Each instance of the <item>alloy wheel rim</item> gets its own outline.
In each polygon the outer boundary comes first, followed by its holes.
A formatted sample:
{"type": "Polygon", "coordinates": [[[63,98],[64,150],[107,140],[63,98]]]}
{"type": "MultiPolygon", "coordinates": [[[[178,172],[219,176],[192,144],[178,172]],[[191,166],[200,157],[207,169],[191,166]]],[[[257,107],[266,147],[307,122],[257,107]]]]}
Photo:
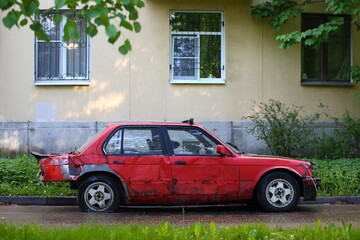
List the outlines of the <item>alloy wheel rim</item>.
{"type": "Polygon", "coordinates": [[[91,210],[95,211],[99,211],[107,209],[112,203],[114,199],[114,194],[112,189],[108,184],[100,182],[95,182],[88,186],[85,191],[84,198],[85,201],[87,205],[91,210]]]}
{"type": "Polygon", "coordinates": [[[287,181],[283,179],[275,179],[270,182],[267,186],[266,191],[266,198],[269,203],[273,206],[278,208],[280,207],[282,208],[288,206],[292,201],[294,197],[294,189],[292,185],[287,181]]]}

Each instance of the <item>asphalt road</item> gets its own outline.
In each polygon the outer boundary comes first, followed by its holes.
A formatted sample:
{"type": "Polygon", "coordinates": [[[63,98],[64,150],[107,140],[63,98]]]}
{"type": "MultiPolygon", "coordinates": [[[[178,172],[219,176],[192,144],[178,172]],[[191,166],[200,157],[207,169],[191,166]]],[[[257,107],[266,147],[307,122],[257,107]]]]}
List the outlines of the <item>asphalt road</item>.
{"type": "Polygon", "coordinates": [[[219,225],[228,225],[248,223],[265,223],[269,226],[294,227],[299,226],[316,224],[317,219],[321,219],[324,224],[329,223],[333,223],[339,225],[343,222],[347,224],[360,225],[360,205],[356,204],[342,204],[338,205],[299,205],[294,212],[280,213],[267,213],[251,207],[244,205],[220,207],[200,207],[178,208],[120,208],[117,213],[85,213],[80,211],[77,206],[36,206],[4,205],[0,206],[0,221],[23,224],[36,223],[44,225],[61,225],[68,226],[86,223],[117,224],[120,223],[150,223],[154,224],[166,221],[180,225],[188,225],[200,221],[204,223],[208,223],[214,221],[219,225]]]}

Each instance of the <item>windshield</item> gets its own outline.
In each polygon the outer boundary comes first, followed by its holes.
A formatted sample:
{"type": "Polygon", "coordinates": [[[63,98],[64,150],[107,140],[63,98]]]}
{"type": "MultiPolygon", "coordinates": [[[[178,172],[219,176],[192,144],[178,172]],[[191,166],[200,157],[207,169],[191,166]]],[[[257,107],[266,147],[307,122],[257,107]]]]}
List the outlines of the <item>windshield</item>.
{"type": "Polygon", "coordinates": [[[237,147],[238,146],[236,146],[231,143],[227,142],[226,145],[233,151],[237,154],[241,154],[244,153],[240,151],[237,147]]]}
{"type": "Polygon", "coordinates": [[[87,148],[93,141],[107,129],[107,127],[106,127],[102,129],[90,138],[79,148],[75,151],[75,154],[79,154],[87,148]]]}

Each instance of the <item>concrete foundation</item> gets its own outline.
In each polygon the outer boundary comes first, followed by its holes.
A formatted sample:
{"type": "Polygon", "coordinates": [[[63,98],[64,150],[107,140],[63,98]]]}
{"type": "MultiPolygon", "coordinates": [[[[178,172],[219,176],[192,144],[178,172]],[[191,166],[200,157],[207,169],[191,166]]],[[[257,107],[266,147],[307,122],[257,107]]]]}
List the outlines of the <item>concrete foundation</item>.
{"type": "MultiPolygon", "coordinates": [[[[43,153],[65,153],[73,151],[82,145],[89,138],[110,122],[90,121],[72,122],[66,121],[62,122],[58,121],[54,122],[14,122],[4,121],[0,123],[0,154],[15,153],[30,153],[30,151],[37,151],[43,153]]],[[[257,140],[255,136],[249,133],[248,129],[252,121],[207,121],[198,123],[204,125],[207,129],[226,142],[230,142],[236,145],[242,151],[250,153],[266,154],[270,154],[264,142],[257,140]]],[[[334,122],[317,122],[318,127],[324,129],[329,132],[334,128],[334,122]]]]}

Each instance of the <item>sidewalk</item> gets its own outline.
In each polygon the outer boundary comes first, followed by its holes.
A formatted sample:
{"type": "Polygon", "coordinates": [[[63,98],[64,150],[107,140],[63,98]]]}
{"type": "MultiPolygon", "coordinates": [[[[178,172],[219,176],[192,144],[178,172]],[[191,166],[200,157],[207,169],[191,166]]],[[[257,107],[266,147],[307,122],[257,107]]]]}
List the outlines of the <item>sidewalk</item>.
{"type": "MultiPolygon", "coordinates": [[[[77,205],[77,201],[76,197],[49,197],[27,196],[0,196],[0,203],[8,204],[29,205],[37,205],[60,206],[73,206],[77,205]]],[[[317,201],[304,201],[300,199],[299,205],[304,205],[325,204],[333,204],[337,203],[342,204],[360,204],[360,196],[342,196],[340,197],[317,197],[317,201]]]]}

